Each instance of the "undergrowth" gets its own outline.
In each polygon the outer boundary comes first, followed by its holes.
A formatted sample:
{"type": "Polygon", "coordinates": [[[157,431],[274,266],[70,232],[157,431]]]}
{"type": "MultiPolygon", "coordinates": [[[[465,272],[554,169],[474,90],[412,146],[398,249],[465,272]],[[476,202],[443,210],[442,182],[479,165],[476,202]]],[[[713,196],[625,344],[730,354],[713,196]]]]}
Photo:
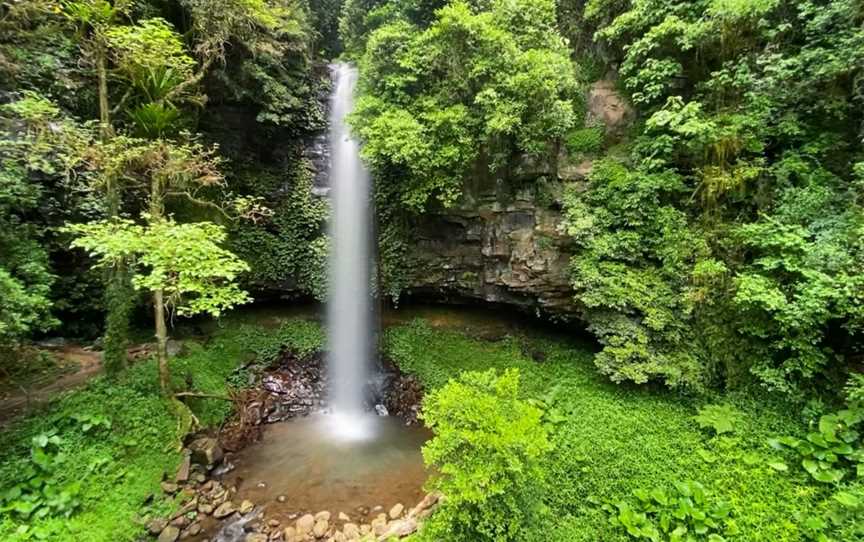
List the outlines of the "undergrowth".
{"type": "Polygon", "coordinates": [[[405,371],[416,374],[427,387],[436,389],[461,372],[519,368],[524,398],[544,401],[555,424],[552,439],[554,448],[544,466],[551,485],[545,497],[555,520],[538,527],[537,539],[549,541],[630,541],[620,521],[610,518],[602,503],[625,503],[634,501],[634,490],[658,490],[680,484],[699,484],[731,509],[724,532],[738,533],[727,540],[778,542],[808,540],[802,524],[830,494],[830,490],[816,485],[797,469],[782,470],[776,451],[767,444],[772,436],[803,433],[804,425],[795,413],[802,411],[769,395],[731,394],[724,397],[689,397],[664,391],[613,384],[598,374],[592,362],[594,353],[592,345],[545,336],[512,337],[499,342],[480,341],[456,332],[433,329],[420,321],[388,331],[385,342],[389,355],[405,371]],[[707,404],[720,402],[735,413],[733,430],[703,428],[707,404]],[[543,351],[542,362],[535,362],[525,351],[543,351]]]}
{"type": "MultiPolygon", "coordinates": [[[[168,513],[176,504],[160,498],[148,499],[151,495],[162,496],[159,484],[164,473],[173,474],[180,460],[181,429],[166,400],[159,393],[156,363],[150,360],[136,364],[115,382],[99,376],[82,388],[64,394],[0,434],[0,485],[3,489],[0,516],[0,540],[12,542],[30,540],[69,540],[93,542],[116,542],[140,539],[147,519],[168,513]],[[38,477],[39,487],[34,487],[33,479],[38,477]]],[[[185,388],[190,380],[195,391],[224,396],[238,367],[257,357],[270,358],[287,346],[303,353],[317,349],[323,339],[319,325],[299,320],[288,320],[269,332],[245,323],[243,314],[223,320],[207,342],[186,341],[183,354],[171,360],[176,389],[185,388]]],[[[218,399],[196,399],[188,403],[203,426],[219,424],[230,412],[231,403],[218,399]]]]}

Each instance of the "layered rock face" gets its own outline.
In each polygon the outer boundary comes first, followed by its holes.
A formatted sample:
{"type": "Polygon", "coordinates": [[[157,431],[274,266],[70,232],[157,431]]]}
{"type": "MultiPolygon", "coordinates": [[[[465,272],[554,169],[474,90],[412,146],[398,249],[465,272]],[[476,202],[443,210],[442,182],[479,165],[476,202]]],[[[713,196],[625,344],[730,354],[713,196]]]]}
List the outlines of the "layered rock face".
{"type": "MultiPolygon", "coordinates": [[[[568,156],[563,150],[544,161],[523,159],[498,179],[484,179],[482,172],[465,183],[463,198],[452,208],[428,212],[414,220],[411,256],[416,265],[407,293],[434,297],[440,300],[473,300],[507,304],[532,312],[566,320],[577,318],[577,310],[569,280],[569,265],[572,254],[572,242],[562,230],[561,196],[567,184],[583,185],[592,168],[590,160],[568,156]]],[[[633,117],[633,111],[615,89],[613,80],[602,80],[591,86],[587,96],[587,125],[604,125],[608,140],[620,138],[633,117]]]]}
{"type": "Polygon", "coordinates": [[[561,215],[553,194],[543,195],[542,190],[557,191],[556,180],[539,187],[526,187],[509,194],[502,194],[504,182],[477,182],[466,188],[465,195],[454,208],[425,214],[417,218],[413,228],[414,240],[411,256],[416,266],[407,293],[438,297],[444,300],[477,300],[512,305],[526,310],[567,318],[576,312],[569,282],[568,267],[571,253],[568,249],[569,239],[559,231],[561,215]]]}

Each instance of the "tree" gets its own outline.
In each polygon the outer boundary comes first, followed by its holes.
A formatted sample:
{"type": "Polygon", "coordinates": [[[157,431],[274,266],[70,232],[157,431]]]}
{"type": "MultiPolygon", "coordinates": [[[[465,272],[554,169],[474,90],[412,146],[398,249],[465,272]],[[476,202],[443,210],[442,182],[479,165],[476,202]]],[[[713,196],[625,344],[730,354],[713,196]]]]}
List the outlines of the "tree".
{"type": "Polygon", "coordinates": [[[499,0],[485,8],[457,0],[438,10],[428,29],[412,24],[408,14],[391,11],[389,21],[370,33],[360,65],[362,90],[352,122],[364,144],[363,155],[379,175],[379,182],[394,183],[400,194],[403,208],[421,212],[428,204],[452,205],[461,194],[463,182],[470,173],[496,174],[506,169],[517,154],[545,157],[554,155],[557,141],[570,129],[575,119],[569,95],[575,90],[575,79],[564,41],[555,30],[555,12],[553,0],[499,0]]]}
{"type": "Polygon", "coordinates": [[[435,469],[429,483],[431,488],[442,492],[446,498],[442,506],[424,527],[422,533],[423,540],[474,541],[523,541],[542,513],[543,459],[552,447],[540,408],[518,398],[519,374],[518,369],[509,369],[499,376],[495,371],[465,373],[426,396],[421,417],[435,435],[423,448],[424,462],[435,469]]]}
{"type": "Polygon", "coordinates": [[[204,313],[216,317],[229,308],[250,301],[248,294],[237,286],[236,281],[239,274],[248,270],[248,265],[220,246],[227,237],[223,227],[210,223],[177,224],[172,218],[147,216],[148,224],[140,225],[128,220],[103,221],[67,227],[69,231],[79,236],[72,245],[85,249],[96,261],[96,266],[110,268],[124,262],[130,266],[134,288],[151,293],[154,303],[154,322],[157,340],[157,353],[161,388],[166,395],[170,393],[170,374],[167,355],[168,321],[173,314],[186,317],[204,313]]]}

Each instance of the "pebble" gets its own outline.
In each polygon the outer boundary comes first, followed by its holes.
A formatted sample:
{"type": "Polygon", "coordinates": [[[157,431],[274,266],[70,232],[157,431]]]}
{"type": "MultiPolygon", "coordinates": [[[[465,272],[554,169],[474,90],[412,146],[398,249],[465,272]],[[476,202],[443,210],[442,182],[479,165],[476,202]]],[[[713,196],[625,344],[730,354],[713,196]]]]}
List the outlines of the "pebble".
{"type": "Polygon", "coordinates": [[[313,533],[316,538],[320,538],[324,536],[328,532],[329,528],[329,523],[327,519],[320,519],[316,521],[316,522],[313,528],[313,533]]]}
{"type": "Polygon", "coordinates": [[[228,516],[235,512],[234,504],[230,501],[227,501],[222,504],[214,511],[213,515],[215,518],[220,519],[228,516]]]}
{"type": "Polygon", "coordinates": [[[248,500],[243,500],[240,505],[239,510],[240,514],[244,515],[250,512],[254,509],[254,503],[248,500]]]}
{"type": "Polygon", "coordinates": [[[174,542],[178,540],[180,534],[180,530],[177,527],[169,525],[164,529],[161,532],[158,537],[157,542],[174,542]]]}
{"type": "Polygon", "coordinates": [[[297,519],[295,526],[296,526],[297,534],[301,535],[305,535],[310,533],[313,529],[315,524],[315,520],[314,516],[310,514],[307,514],[297,519]]]}

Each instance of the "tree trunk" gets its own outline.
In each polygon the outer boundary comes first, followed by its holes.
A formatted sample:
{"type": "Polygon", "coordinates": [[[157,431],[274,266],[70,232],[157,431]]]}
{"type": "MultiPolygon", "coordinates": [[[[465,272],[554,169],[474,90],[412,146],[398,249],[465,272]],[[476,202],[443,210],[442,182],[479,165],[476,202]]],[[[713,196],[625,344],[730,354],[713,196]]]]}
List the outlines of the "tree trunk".
{"type": "MultiPolygon", "coordinates": [[[[105,326],[104,366],[109,376],[116,376],[127,367],[127,352],[130,314],[134,303],[133,290],[125,263],[121,263],[108,271],[106,279],[106,304],[107,312],[105,326]]],[[[105,44],[97,41],[94,51],[98,82],[98,95],[100,126],[100,138],[104,142],[115,136],[111,122],[106,61],[106,49],[105,44]]],[[[117,178],[107,178],[105,187],[106,211],[108,218],[115,218],[120,214],[121,198],[117,178]]]]}
{"type": "MultiPolygon", "coordinates": [[[[108,90],[108,84],[105,47],[101,44],[96,47],[96,53],[95,51],[98,82],[98,89],[100,120],[100,135],[104,141],[114,136],[114,132],[111,123],[108,90]]],[[[109,193],[109,200],[111,199],[109,193]]]]}
{"type": "Polygon", "coordinates": [[[163,393],[167,396],[171,396],[170,387],[170,372],[168,364],[167,341],[168,343],[167,327],[164,300],[164,293],[162,289],[156,289],[153,294],[154,312],[157,346],[157,356],[159,371],[160,386],[163,393]]]}

